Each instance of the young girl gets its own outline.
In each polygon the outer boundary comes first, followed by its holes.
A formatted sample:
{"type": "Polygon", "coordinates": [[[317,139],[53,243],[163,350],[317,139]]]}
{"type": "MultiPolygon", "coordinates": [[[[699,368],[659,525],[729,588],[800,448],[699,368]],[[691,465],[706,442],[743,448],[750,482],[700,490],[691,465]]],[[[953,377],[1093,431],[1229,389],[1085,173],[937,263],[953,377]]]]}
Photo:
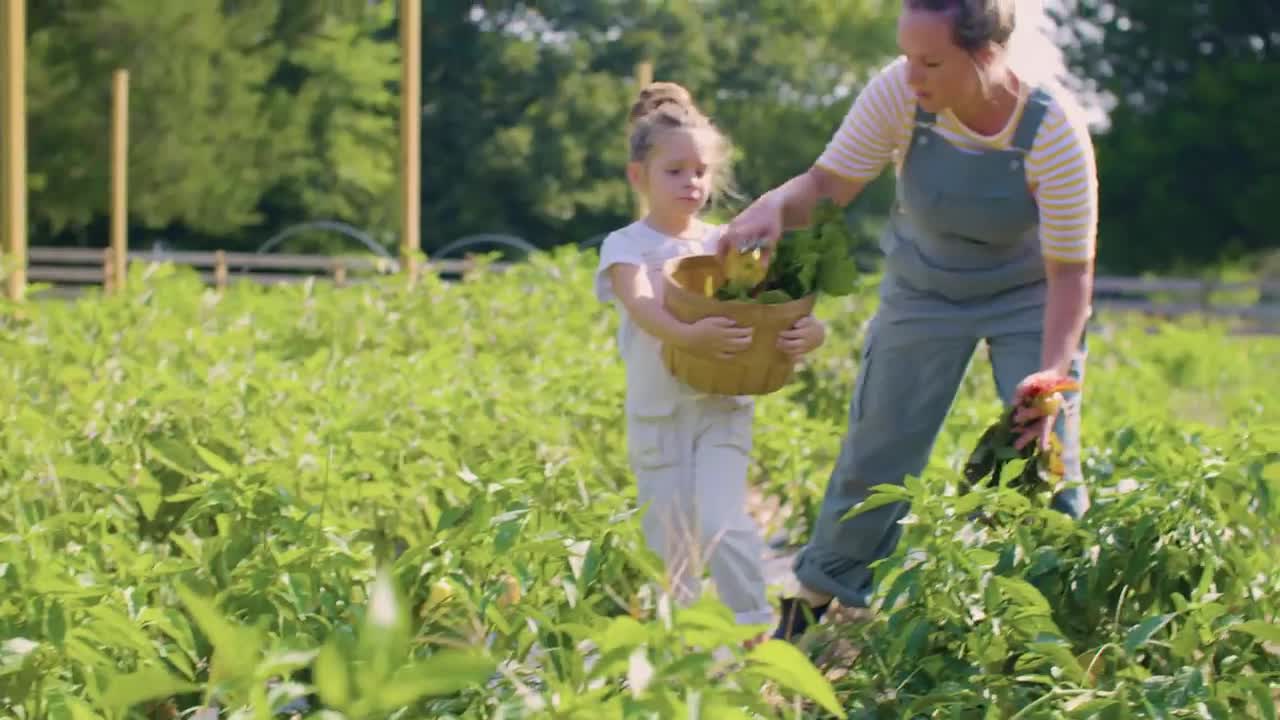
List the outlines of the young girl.
{"type": "MultiPolygon", "coordinates": [[[[751,345],[751,329],[719,316],[686,325],[669,314],[662,305],[662,264],[672,257],[695,254],[715,254],[721,228],[704,221],[698,215],[728,182],[730,149],[725,137],[694,104],[685,88],[672,83],[654,83],[644,89],[631,110],[629,181],[647,203],[647,216],[605,237],[594,285],[600,302],[614,302],[621,316],[618,343],[626,371],[626,428],[629,461],[637,480],[639,505],[645,509],[642,524],[649,546],[665,560],[675,601],[685,605],[700,595],[703,563],[708,564],[718,595],[742,624],[771,624],[774,615],[765,594],[761,536],[746,509],[754,404],[750,397],[703,395],[671,376],[662,363],[661,346],[668,343],[727,359],[751,345]]],[[[779,335],[779,348],[796,359],[823,343],[825,327],[810,315],[779,335]]]]}

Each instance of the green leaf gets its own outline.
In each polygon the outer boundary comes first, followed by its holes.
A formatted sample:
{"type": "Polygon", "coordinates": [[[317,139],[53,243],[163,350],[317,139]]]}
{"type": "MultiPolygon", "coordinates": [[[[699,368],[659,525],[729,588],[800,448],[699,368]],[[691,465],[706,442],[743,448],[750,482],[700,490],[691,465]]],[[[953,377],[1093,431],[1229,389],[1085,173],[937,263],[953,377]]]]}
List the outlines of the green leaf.
{"type": "Polygon", "coordinates": [[[871,494],[862,501],[848,510],[841,518],[841,522],[878,508],[898,502],[909,500],[911,496],[905,488],[884,484],[875,486],[870,489],[871,494]]]}
{"type": "Polygon", "coordinates": [[[1098,717],[1098,713],[1102,711],[1117,705],[1118,701],[1112,698],[1100,697],[1090,694],[1085,694],[1074,697],[1063,705],[1063,709],[1068,712],[1068,717],[1085,719],[1098,717]]]}
{"type": "Polygon", "coordinates": [[[337,638],[331,638],[320,650],[315,660],[314,673],[314,684],[320,697],[326,704],[339,709],[346,709],[353,698],[353,680],[348,671],[348,661],[337,638]]]}
{"type": "Polygon", "coordinates": [[[1047,600],[1037,588],[1021,578],[1014,578],[997,576],[993,580],[1006,598],[1019,605],[1047,615],[1051,613],[1051,608],[1047,600]]]}
{"type": "Polygon", "coordinates": [[[233,475],[235,471],[232,465],[218,455],[204,447],[198,444],[193,444],[193,449],[203,462],[210,468],[220,475],[225,476],[233,475]]]}
{"type": "Polygon", "coordinates": [[[62,461],[56,464],[56,471],[60,477],[89,485],[104,488],[118,488],[123,484],[111,473],[103,467],[78,464],[70,462],[62,461]]]}
{"type": "Polygon", "coordinates": [[[629,648],[646,642],[649,637],[649,630],[643,625],[631,617],[622,614],[612,620],[598,641],[602,652],[606,653],[621,648],[629,648]]]}
{"type": "Polygon", "coordinates": [[[791,297],[784,289],[771,289],[760,294],[757,299],[758,302],[766,304],[784,304],[792,301],[796,299],[791,297]]]}
{"type": "Polygon", "coordinates": [[[198,689],[198,686],[175,677],[164,669],[152,666],[129,674],[113,676],[101,701],[110,709],[118,712],[129,708],[141,702],[166,698],[198,689]]]}
{"type": "Polygon", "coordinates": [[[788,642],[770,639],[752,649],[747,655],[748,665],[762,675],[793,691],[801,694],[816,702],[836,717],[842,718],[847,717],[829,682],[795,646],[788,642]]]}
{"type": "Polygon", "coordinates": [[[1035,642],[1027,644],[1028,649],[1042,655],[1063,671],[1064,675],[1074,683],[1081,685],[1087,684],[1087,675],[1084,668],[1067,645],[1055,642],[1035,642]]]}
{"type": "Polygon", "coordinates": [[[1171,620],[1176,617],[1176,613],[1170,613],[1149,617],[1131,629],[1127,635],[1124,644],[1125,652],[1131,655],[1143,645],[1171,620]]]}
{"type": "Polygon", "coordinates": [[[1265,642],[1277,644],[1280,644],[1280,624],[1273,623],[1257,620],[1253,620],[1234,624],[1229,627],[1230,630],[1250,634],[1265,642]]]}
{"type": "Polygon", "coordinates": [[[828,258],[823,258],[828,261],[822,265],[818,281],[818,288],[821,293],[833,296],[843,296],[851,294],[856,289],[858,270],[851,257],[847,257],[833,261],[828,258]]]}
{"type": "Polygon", "coordinates": [[[1277,720],[1277,708],[1275,692],[1275,688],[1268,683],[1254,678],[1244,678],[1246,683],[1258,707],[1261,717],[1265,720],[1277,720]]]}
{"type": "Polygon", "coordinates": [[[49,639],[56,645],[61,646],[65,641],[67,630],[67,623],[63,604],[59,600],[54,600],[49,603],[46,613],[45,626],[49,639]]]}
{"type": "Polygon", "coordinates": [[[394,678],[379,690],[379,698],[384,708],[393,708],[409,704],[423,698],[449,695],[487,681],[497,668],[497,662],[488,656],[472,652],[459,650],[447,650],[403,667],[394,678]]]}
{"type": "Polygon", "coordinates": [[[225,619],[212,603],[180,583],[175,590],[200,630],[214,647],[214,655],[211,677],[215,682],[223,679],[242,680],[252,675],[261,651],[261,637],[257,631],[237,625],[225,619]]]}

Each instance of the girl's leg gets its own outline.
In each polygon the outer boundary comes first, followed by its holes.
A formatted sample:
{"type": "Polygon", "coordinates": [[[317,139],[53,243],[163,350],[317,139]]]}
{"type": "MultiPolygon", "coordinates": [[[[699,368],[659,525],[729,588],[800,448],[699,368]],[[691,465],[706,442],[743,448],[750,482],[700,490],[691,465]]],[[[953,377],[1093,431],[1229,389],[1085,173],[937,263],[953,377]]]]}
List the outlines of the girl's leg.
{"type": "Polygon", "coordinates": [[[701,564],[691,537],[696,535],[690,510],[694,454],[693,449],[695,418],[683,408],[668,415],[658,416],[629,415],[627,422],[628,455],[637,483],[637,501],[642,513],[642,526],[647,544],[664,562],[672,596],[677,604],[685,605],[696,599],[701,591],[701,564]]]}
{"type": "Polygon", "coordinates": [[[766,598],[763,560],[764,544],[759,529],[748,512],[748,475],[752,445],[752,427],[754,408],[750,405],[739,405],[731,400],[712,400],[703,404],[702,418],[695,447],[691,509],[696,517],[697,537],[692,539],[708,566],[720,599],[733,611],[740,624],[767,624],[773,621],[773,611],[766,598]]]}

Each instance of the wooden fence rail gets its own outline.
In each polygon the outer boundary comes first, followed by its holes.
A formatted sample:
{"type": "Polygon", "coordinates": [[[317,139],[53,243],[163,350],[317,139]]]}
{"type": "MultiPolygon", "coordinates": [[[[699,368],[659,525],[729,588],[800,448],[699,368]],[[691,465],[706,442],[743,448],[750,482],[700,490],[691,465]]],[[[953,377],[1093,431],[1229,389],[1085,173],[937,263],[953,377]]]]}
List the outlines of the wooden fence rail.
{"type": "MultiPolygon", "coordinates": [[[[193,267],[207,284],[223,287],[234,277],[268,285],[303,281],[318,275],[328,276],[341,285],[348,281],[349,274],[387,274],[399,270],[398,261],[390,258],[333,256],[310,254],[267,254],[215,251],[131,251],[126,254],[129,263],[168,263],[193,267]]],[[[28,249],[27,278],[31,281],[60,286],[109,285],[113,277],[113,255],[109,249],[62,247],[33,247],[28,249]]],[[[443,275],[460,275],[470,271],[476,264],[470,260],[431,261],[429,268],[443,275]]]]}
{"type": "MultiPolygon", "coordinates": [[[[1234,318],[1280,329],[1280,281],[1225,282],[1185,278],[1145,278],[1101,276],[1095,280],[1095,304],[1102,309],[1134,312],[1163,317],[1198,315],[1234,318]]],[[[232,278],[270,285],[305,281],[309,278],[326,277],[338,284],[361,281],[362,277],[399,272],[397,259],[365,256],[330,256],[310,254],[268,254],[233,252],[172,251],[160,252],[136,250],[127,253],[128,263],[171,263],[195,268],[204,282],[222,289],[232,278]]],[[[96,285],[111,286],[113,256],[109,248],[33,247],[28,249],[27,279],[67,289],[96,285]]],[[[446,277],[461,277],[478,267],[471,258],[458,260],[433,260],[423,268],[446,277]]],[[[495,261],[489,267],[499,271],[509,264],[495,261]]]]}

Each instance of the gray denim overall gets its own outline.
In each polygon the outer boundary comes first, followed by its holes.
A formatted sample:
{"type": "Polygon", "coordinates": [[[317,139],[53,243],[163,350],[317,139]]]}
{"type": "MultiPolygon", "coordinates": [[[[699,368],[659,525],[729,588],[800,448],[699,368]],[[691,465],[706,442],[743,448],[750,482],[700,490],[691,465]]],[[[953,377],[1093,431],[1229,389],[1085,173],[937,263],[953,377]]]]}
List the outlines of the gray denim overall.
{"type": "MultiPolygon", "coordinates": [[[[896,185],[897,199],[881,241],[885,262],[879,308],[869,327],[848,418],[849,426],[811,538],[794,563],[797,579],[809,588],[836,596],[845,607],[866,607],[872,590],[869,564],[892,553],[902,532],[898,522],[909,510],[903,503],[882,507],[843,522],[839,519],[877,484],[901,484],[907,476],[922,473],[979,341],[987,341],[998,393],[1009,404],[1019,381],[1040,369],[1046,286],[1038,232],[1038,211],[1025,174],[1025,160],[1046,110],[1047,96],[1038,89],[1029,98],[1008,150],[961,151],[933,130],[934,114],[917,110],[914,132],[896,185]]],[[[1070,393],[1054,430],[1063,442],[1068,485],[1054,497],[1054,508],[1078,518],[1086,508],[1087,494],[1080,484],[1079,393],[1070,393]]],[[[1085,345],[1083,338],[1070,373],[1082,382],[1085,345]]]]}

